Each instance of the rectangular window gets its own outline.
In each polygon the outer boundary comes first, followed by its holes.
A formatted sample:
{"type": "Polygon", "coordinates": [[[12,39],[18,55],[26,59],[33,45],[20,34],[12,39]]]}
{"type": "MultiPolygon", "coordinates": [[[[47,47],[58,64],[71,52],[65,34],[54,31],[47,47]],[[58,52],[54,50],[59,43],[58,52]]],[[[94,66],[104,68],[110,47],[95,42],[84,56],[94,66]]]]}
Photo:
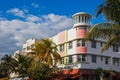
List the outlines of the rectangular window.
{"type": "Polygon", "coordinates": [[[108,63],[109,58],[107,57],[105,57],[105,64],[109,64],[108,63]]]}
{"type": "Polygon", "coordinates": [[[29,47],[28,45],[27,50],[30,50],[30,46],[29,47]]]}
{"type": "Polygon", "coordinates": [[[96,41],[91,41],[91,46],[92,48],[96,48],[96,41]]]}
{"type": "Polygon", "coordinates": [[[83,40],[77,40],[77,47],[81,46],[85,46],[85,41],[83,40]]]}
{"type": "Polygon", "coordinates": [[[91,60],[92,58],[92,63],[96,63],[97,61],[97,56],[96,55],[92,55],[91,60]]]}
{"type": "Polygon", "coordinates": [[[86,62],[86,55],[77,55],[77,61],[80,62],[86,62]]]}
{"type": "Polygon", "coordinates": [[[103,42],[100,42],[100,46],[102,47],[103,46],[103,42]]]}
{"type": "Polygon", "coordinates": [[[72,55],[70,55],[69,58],[69,63],[70,63],[74,62],[72,60],[72,55]]]}
{"type": "Polygon", "coordinates": [[[101,61],[103,61],[103,56],[101,56],[101,61]]]}
{"type": "Polygon", "coordinates": [[[117,58],[113,58],[113,65],[118,66],[119,64],[119,59],[117,58]]]}
{"type": "Polygon", "coordinates": [[[68,47],[70,50],[72,47],[72,41],[67,44],[69,44],[68,47]]]}
{"type": "Polygon", "coordinates": [[[61,52],[64,51],[64,44],[60,45],[60,50],[61,52]]]}
{"type": "Polygon", "coordinates": [[[61,60],[61,64],[64,64],[64,57],[62,57],[61,60]]]}
{"type": "Polygon", "coordinates": [[[118,52],[119,47],[117,46],[119,45],[115,45],[114,44],[113,49],[114,52],[118,52]]]}

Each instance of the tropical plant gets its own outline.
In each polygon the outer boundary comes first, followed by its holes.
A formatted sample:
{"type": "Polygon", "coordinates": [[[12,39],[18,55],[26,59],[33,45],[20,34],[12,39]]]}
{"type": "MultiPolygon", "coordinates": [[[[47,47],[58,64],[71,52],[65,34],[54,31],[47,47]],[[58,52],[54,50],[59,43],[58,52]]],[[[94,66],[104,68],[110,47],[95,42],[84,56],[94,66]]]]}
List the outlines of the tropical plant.
{"type": "Polygon", "coordinates": [[[106,76],[107,74],[106,70],[101,69],[103,68],[99,68],[97,69],[96,70],[96,74],[99,75],[100,80],[106,80],[106,76]]]}
{"type": "Polygon", "coordinates": [[[16,61],[15,65],[16,63],[15,67],[16,71],[15,71],[19,76],[23,76],[21,77],[23,78],[27,76],[29,76],[29,70],[32,60],[32,58],[30,57],[25,56],[25,55],[17,54],[15,57],[16,61]]]}
{"type": "Polygon", "coordinates": [[[58,54],[56,44],[51,40],[47,38],[45,39],[41,39],[41,41],[40,42],[35,44],[35,48],[33,49],[34,53],[33,52],[34,58],[34,59],[39,60],[42,62],[44,62],[50,65],[51,66],[56,64],[56,63],[60,61],[60,55],[58,54]]]}
{"type": "Polygon", "coordinates": [[[7,76],[7,69],[4,68],[1,64],[0,62],[0,78],[8,77],[7,76]]]}
{"type": "Polygon", "coordinates": [[[116,75],[115,71],[110,70],[108,71],[101,68],[97,68],[99,69],[96,69],[96,74],[99,75],[100,80],[112,80],[112,77],[116,75]]]}
{"type": "Polygon", "coordinates": [[[52,72],[52,68],[50,68],[50,66],[48,64],[39,62],[40,61],[34,61],[30,68],[29,67],[30,77],[29,75],[30,79],[35,80],[49,80],[49,77],[52,72]]]}
{"type": "Polygon", "coordinates": [[[15,61],[10,55],[6,54],[1,60],[2,61],[1,64],[2,69],[3,69],[3,67],[6,72],[8,77],[10,78],[10,74],[15,71],[14,63],[15,61]]]}
{"type": "Polygon", "coordinates": [[[7,75],[10,79],[10,74],[12,73],[16,73],[17,76],[18,74],[18,76],[23,78],[24,80],[24,77],[28,77],[32,80],[48,80],[49,75],[53,72],[53,68],[52,68],[47,64],[43,62],[38,59],[39,60],[33,59],[35,57],[29,57],[24,55],[18,54],[14,57],[12,57],[8,55],[5,55],[2,59],[1,65],[0,66],[0,70],[3,72],[1,73],[0,74],[4,74],[4,75],[8,74],[7,75]]]}
{"type": "Polygon", "coordinates": [[[86,39],[92,39],[90,40],[97,39],[103,39],[107,40],[107,41],[103,47],[101,51],[102,52],[104,52],[108,47],[118,45],[120,44],[120,40],[119,42],[120,38],[120,14],[119,16],[120,12],[120,0],[114,0],[116,1],[112,0],[105,0],[105,3],[101,5],[98,6],[96,16],[101,15],[99,14],[103,14],[106,19],[106,20],[109,22],[96,24],[91,28],[90,29],[86,36],[86,39]]]}
{"type": "Polygon", "coordinates": [[[113,21],[112,22],[120,24],[120,14],[119,16],[120,12],[120,0],[105,0],[105,2],[97,7],[96,12],[97,10],[96,15],[97,18],[100,14],[104,14],[102,15],[108,20],[106,21],[111,21],[109,22],[113,21]]]}
{"type": "Polygon", "coordinates": [[[93,39],[91,40],[96,39],[103,39],[104,41],[107,40],[107,41],[103,47],[102,48],[101,52],[103,52],[109,48],[111,46],[119,45],[120,43],[119,39],[120,41],[120,26],[117,24],[105,23],[101,23],[99,24],[95,24],[89,31],[86,36],[86,39],[93,39]]]}

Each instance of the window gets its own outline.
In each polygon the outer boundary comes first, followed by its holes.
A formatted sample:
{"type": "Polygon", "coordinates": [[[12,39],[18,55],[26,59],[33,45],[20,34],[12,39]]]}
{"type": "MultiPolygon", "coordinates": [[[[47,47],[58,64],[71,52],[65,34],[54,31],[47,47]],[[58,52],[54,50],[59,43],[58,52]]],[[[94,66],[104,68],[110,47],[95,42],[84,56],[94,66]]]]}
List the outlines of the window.
{"type": "Polygon", "coordinates": [[[85,46],[85,41],[81,40],[77,40],[77,47],[81,46],[85,46]]]}
{"type": "Polygon", "coordinates": [[[102,47],[103,46],[103,42],[100,42],[100,46],[102,47]]]}
{"type": "Polygon", "coordinates": [[[61,60],[61,64],[64,64],[64,57],[62,57],[61,60]]]}
{"type": "Polygon", "coordinates": [[[118,66],[119,64],[119,59],[117,58],[113,58],[113,65],[114,65],[118,66]]]}
{"type": "Polygon", "coordinates": [[[108,63],[109,58],[107,57],[105,57],[105,64],[109,64],[108,63]]]}
{"type": "Polygon", "coordinates": [[[31,45],[31,49],[34,49],[36,47],[33,45],[31,45]]]}
{"type": "Polygon", "coordinates": [[[70,55],[69,58],[69,63],[72,63],[72,55],[70,55]]]}
{"type": "Polygon", "coordinates": [[[28,45],[27,50],[30,50],[30,46],[29,47],[28,45]]]}
{"type": "Polygon", "coordinates": [[[67,44],[69,44],[68,48],[71,49],[72,47],[72,41],[67,44]]]}
{"type": "Polygon", "coordinates": [[[96,41],[92,41],[91,43],[91,47],[94,48],[96,48],[96,41]]]}
{"type": "Polygon", "coordinates": [[[60,51],[64,51],[64,44],[63,44],[61,45],[60,46],[60,51]]]}
{"type": "Polygon", "coordinates": [[[103,61],[103,56],[101,56],[101,61],[103,61]]]}
{"type": "Polygon", "coordinates": [[[77,55],[77,61],[80,62],[85,62],[86,60],[86,55],[77,55]]]}
{"type": "Polygon", "coordinates": [[[97,57],[96,55],[92,55],[91,59],[92,57],[92,62],[95,63],[96,63],[97,57]]]}
{"type": "Polygon", "coordinates": [[[113,51],[116,52],[118,52],[118,47],[119,49],[118,45],[114,45],[113,47],[113,51]]]}

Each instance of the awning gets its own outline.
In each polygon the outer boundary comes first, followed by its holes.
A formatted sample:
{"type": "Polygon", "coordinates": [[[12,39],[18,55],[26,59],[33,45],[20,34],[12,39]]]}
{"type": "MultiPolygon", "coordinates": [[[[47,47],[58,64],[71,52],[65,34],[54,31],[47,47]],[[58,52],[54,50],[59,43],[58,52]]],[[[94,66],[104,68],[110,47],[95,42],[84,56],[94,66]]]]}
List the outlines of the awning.
{"type": "Polygon", "coordinates": [[[80,71],[76,73],[78,74],[71,75],[71,79],[74,79],[83,75],[96,75],[95,72],[96,71],[90,70],[78,70],[80,71]]]}
{"type": "Polygon", "coordinates": [[[89,75],[95,75],[95,71],[94,70],[84,69],[75,69],[71,70],[65,70],[64,69],[63,74],[72,74],[72,75],[76,74],[89,75]]]}
{"type": "Polygon", "coordinates": [[[79,69],[74,69],[70,71],[70,74],[74,74],[72,75],[77,74],[79,73],[79,69]]]}
{"type": "Polygon", "coordinates": [[[71,70],[63,70],[63,74],[78,74],[79,70],[80,69],[75,69],[71,70]]]}
{"type": "Polygon", "coordinates": [[[59,73],[50,77],[52,78],[54,78],[50,80],[59,80],[70,79],[74,79],[83,75],[96,75],[94,70],[82,69],[74,69],[72,70],[63,70],[63,72],[59,74],[59,73]]]}
{"type": "Polygon", "coordinates": [[[72,74],[71,79],[74,79],[81,76],[81,74],[75,74],[77,75],[73,75],[72,74]]]}

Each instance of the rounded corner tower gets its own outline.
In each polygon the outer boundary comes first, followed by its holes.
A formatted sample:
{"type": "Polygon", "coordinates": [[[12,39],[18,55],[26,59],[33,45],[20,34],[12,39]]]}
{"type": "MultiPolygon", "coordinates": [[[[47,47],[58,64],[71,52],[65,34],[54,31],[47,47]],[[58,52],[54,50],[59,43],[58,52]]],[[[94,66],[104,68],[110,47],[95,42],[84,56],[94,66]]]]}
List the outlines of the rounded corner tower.
{"type": "Polygon", "coordinates": [[[81,43],[84,45],[78,46],[77,45],[76,52],[76,53],[80,53],[85,54],[87,53],[87,44],[83,39],[85,38],[87,31],[88,33],[88,28],[90,27],[90,23],[91,15],[87,14],[89,13],[81,12],[77,12],[79,13],[74,14],[72,17],[74,23],[73,27],[75,30],[75,39],[77,40],[77,44],[81,43]]]}
{"type": "Polygon", "coordinates": [[[90,23],[91,15],[85,12],[77,12],[79,13],[75,13],[72,17],[74,23],[73,28],[84,27],[89,27],[90,25],[90,23]]]}

